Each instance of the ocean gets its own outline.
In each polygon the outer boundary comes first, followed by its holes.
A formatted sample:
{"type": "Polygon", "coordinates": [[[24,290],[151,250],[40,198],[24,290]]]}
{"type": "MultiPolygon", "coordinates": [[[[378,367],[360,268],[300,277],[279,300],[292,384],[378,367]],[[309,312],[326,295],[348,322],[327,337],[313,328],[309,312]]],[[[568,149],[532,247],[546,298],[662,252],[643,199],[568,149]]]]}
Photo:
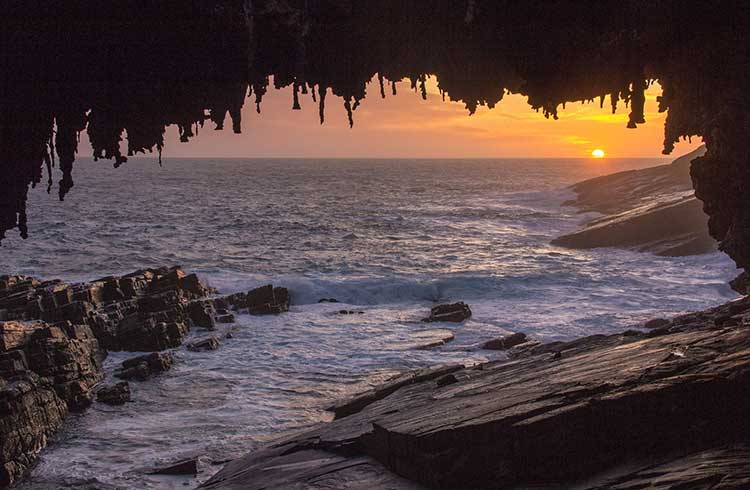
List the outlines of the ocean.
{"type": "MultiPolygon", "coordinates": [[[[291,312],[275,317],[238,316],[235,334],[213,352],[188,352],[184,347],[174,350],[178,361],[172,371],[148,381],[131,383],[134,402],[117,408],[95,403],[85,414],[71,416],[57,440],[45,450],[23,488],[181,488],[208,479],[222,464],[288,431],[331,419],[326,406],[404,370],[449,362],[480,363],[504,354],[480,349],[481,342],[512,332],[524,332],[536,340],[551,341],[636,328],[649,318],[700,309],[735,297],[726,282],[736,274],[733,263],[720,252],[674,259],[616,249],[570,250],[549,245],[550,239],[573,230],[589,217],[561,204],[574,196],[567,186],[581,180],[622,170],[667,162],[647,159],[356,160],[332,159],[165,159],[161,167],[152,158],[134,158],[117,171],[106,162],[79,159],[74,174],[76,185],[63,203],[45,192],[46,184],[29,192],[30,239],[24,241],[11,231],[0,249],[0,273],[20,273],[44,279],[89,280],[151,266],[179,264],[225,294],[269,283],[289,287],[292,295],[291,312]],[[436,301],[467,301],[475,315],[463,324],[424,324],[419,321],[436,301]],[[146,475],[149,467],[200,454],[203,468],[199,478],[146,475]],[[417,348],[452,332],[456,340],[436,349],[417,348]],[[339,315],[341,309],[358,310],[364,314],[339,315]],[[336,298],[340,303],[317,303],[320,298],[336,298]]],[[[106,362],[109,382],[114,366],[133,353],[111,353],[106,362]]]]}

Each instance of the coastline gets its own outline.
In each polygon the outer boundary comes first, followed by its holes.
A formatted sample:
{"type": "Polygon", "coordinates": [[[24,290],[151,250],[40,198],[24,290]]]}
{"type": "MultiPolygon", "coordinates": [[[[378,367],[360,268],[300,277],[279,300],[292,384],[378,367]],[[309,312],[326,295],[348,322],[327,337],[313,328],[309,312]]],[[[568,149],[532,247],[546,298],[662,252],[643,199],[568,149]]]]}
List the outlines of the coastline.
{"type": "Polygon", "coordinates": [[[750,299],[743,298],[708,310],[651,323],[657,327],[647,331],[628,331],[615,335],[596,335],[572,341],[516,347],[506,360],[468,367],[446,366],[363,405],[361,409],[304,432],[277,441],[229,464],[200,488],[221,489],[294,487],[361,488],[386,483],[392,488],[458,488],[526,488],[537,485],[573,488],[627,488],[647,477],[644,470],[658,471],[657,486],[679,476],[682,483],[727,482],[726,488],[740,488],[749,482],[750,428],[745,416],[750,404],[750,332],[744,324],[750,319],[750,299]],[[691,461],[710,456],[715,464],[694,467],[691,461]]]}

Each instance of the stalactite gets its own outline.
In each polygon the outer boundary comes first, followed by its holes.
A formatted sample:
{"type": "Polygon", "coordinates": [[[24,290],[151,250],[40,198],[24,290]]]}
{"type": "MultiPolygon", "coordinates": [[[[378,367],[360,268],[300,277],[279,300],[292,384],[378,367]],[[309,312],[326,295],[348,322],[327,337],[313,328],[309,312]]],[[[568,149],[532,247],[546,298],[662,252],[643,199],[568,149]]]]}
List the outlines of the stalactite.
{"type": "Polygon", "coordinates": [[[350,129],[351,127],[352,129],[354,124],[353,119],[353,113],[351,104],[350,100],[352,99],[350,97],[346,97],[344,101],[344,106],[347,113],[348,120],[350,129]]]}
{"type": "Polygon", "coordinates": [[[299,101],[299,87],[298,83],[295,82],[293,85],[293,104],[292,109],[295,110],[301,110],[301,107],[299,101]]]}
{"type": "Polygon", "coordinates": [[[324,124],[325,101],[326,96],[327,92],[327,88],[319,84],[319,112],[320,124],[324,124]]]}

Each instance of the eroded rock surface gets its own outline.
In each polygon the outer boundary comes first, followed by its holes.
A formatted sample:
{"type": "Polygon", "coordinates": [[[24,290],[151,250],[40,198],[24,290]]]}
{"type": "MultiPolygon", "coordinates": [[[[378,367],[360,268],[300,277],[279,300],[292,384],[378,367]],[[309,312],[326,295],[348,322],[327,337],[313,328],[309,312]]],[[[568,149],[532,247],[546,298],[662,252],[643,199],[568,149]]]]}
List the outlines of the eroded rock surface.
{"type": "MultiPolygon", "coordinates": [[[[206,484],[206,488],[253,488],[308,485],[319,476],[321,462],[331,462],[327,476],[335,480],[341,470],[366,463],[374,474],[385,478],[394,474],[430,488],[507,488],[543,485],[571,488],[608,471],[608,478],[627,465],[672,461],[658,480],[668,482],[670,471],[688,472],[690,461],[687,455],[750,441],[750,424],[746,415],[750,405],[750,329],[744,326],[746,317],[750,317],[750,302],[747,298],[712,309],[672,319],[658,334],[599,335],[571,341],[515,348],[509,359],[466,368],[450,368],[450,372],[420,378],[418,373],[407,375],[408,382],[395,382],[339,405],[335,421],[283,439],[228,465],[206,484]]],[[[742,471],[727,466],[713,471],[728,481],[742,481],[742,471]]],[[[695,473],[711,473],[705,468],[691,468],[695,473]]],[[[636,482],[645,475],[625,475],[636,482]]],[[[747,465],[746,453],[737,457],[747,465]]]]}
{"type": "Polygon", "coordinates": [[[87,283],[71,284],[57,280],[42,282],[33,278],[18,276],[0,276],[0,310],[5,318],[12,320],[43,320],[49,322],[67,321],[89,326],[103,348],[109,350],[144,351],[161,350],[179,346],[187,334],[188,310],[193,301],[207,296],[210,292],[200,281],[195,274],[186,274],[178,267],[141,270],[121,277],[111,276],[87,283]]]}
{"type": "Polygon", "coordinates": [[[101,368],[105,354],[88,326],[63,322],[53,325],[43,322],[25,323],[8,321],[0,323],[0,486],[15,482],[27,471],[37,455],[61,426],[69,411],[81,411],[92,402],[92,387],[104,378],[101,368]]]}

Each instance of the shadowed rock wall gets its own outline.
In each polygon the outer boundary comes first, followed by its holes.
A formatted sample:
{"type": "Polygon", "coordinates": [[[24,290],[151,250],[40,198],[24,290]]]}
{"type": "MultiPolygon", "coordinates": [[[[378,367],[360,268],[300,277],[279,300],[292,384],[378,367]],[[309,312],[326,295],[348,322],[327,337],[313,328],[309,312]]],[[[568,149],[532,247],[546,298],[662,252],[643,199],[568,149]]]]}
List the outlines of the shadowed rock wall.
{"type": "Polygon", "coordinates": [[[495,106],[507,91],[528,95],[530,106],[553,118],[566,101],[590,100],[629,112],[629,128],[643,123],[644,88],[656,78],[665,86],[659,109],[668,112],[663,150],[668,153],[680,137],[703,136],[709,151],[693,165],[692,175],[697,193],[710,217],[710,232],[741,267],[750,267],[750,218],[742,197],[750,184],[746,141],[750,131],[750,82],[748,29],[750,13],[744,2],[655,0],[588,1],[432,0],[223,0],[204,2],[49,2],[15,0],[5,7],[0,44],[2,69],[0,143],[0,236],[14,227],[27,236],[25,204],[28,186],[43,182],[46,167],[58,164],[62,175],[56,189],[62,199],[73,185],[72,166],[78,149],[78,133],[87,130],[95,158],[111,159],[119,167],[134,153],[163,149],[165,126],[179,124],[181,140],[189,140],[207,120],[222,129],[229,114],[233,131],[241,131],[240,110],[247,97],[259,105],[272,77],[274,87],[294,86],[292,109],[299,107],[298,94],[313,92],[323,122],[327,93],[342,96],[349,118],[366,96],[383,96],[397,92],[392,80],[410,78],[412,88],[425,94],[425,74],[436,74],[445,96],[465,102],[469,113],[479,105],[495,106]],[[380,84],[366,85],[376,75],[380,84]],[[127,147],[121,144],[127,132],[127,147]]]}

